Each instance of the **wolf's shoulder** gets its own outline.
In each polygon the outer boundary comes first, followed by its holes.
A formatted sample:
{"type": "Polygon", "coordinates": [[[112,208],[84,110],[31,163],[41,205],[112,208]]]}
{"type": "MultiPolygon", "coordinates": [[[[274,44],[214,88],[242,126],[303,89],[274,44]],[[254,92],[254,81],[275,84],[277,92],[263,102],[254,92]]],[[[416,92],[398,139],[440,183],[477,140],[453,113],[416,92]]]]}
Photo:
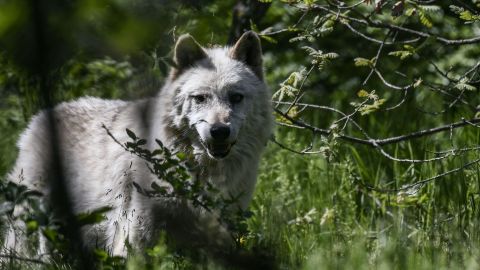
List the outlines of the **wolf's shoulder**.
{"type": "Polygon", "coordinates": [[[23,133],[18,143],[20,146],[29,144],[34,139],[47,139],[49,136],[50,119],[54,121],[56,129],[62,132],[64,138],[83,136],[84,133],[97,132],[101,131],[102,124],[108,126],[118,117],[130,108],[135,103],[121,100],[111,100],[94,97],[83,97],[76,100],[63,102],[57,105],[53,108],[40,111],[32,117],[27,128],[23,133]]]}
{"type": "Polygon", "coordinates": [[[83,97],[73,101],[63,102],[59,104],[55,107],[54,111],[65,115],[78,115],[103,114],[120,110],[125,107],[132,103],[127,101],[119,100],[114,100],[104,99],[96,97],[83,97]]]}

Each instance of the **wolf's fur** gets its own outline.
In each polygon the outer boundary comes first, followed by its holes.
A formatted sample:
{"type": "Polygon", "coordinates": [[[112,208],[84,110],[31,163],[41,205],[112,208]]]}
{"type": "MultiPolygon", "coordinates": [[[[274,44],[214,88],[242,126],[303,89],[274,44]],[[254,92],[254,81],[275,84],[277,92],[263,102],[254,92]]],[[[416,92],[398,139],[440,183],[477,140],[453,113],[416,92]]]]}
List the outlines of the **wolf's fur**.
{"type": "MultiPolygon", "coordinates": [[[[228,244],[229,238],[225,230],[212,215],[178,200],[153,200],[140,194],[132,186],[133,181],[147,188],[157,179],[148,170],[144,162],[124,150],[108,136],[102,124],[121,142],[129,141],[125,129],[133,130],[139,138],[147,138],[150,143],[157,138],[170,148],[193,153],[198,166],[191,176],[211,183],[226,196],[242,194],[238,203],[241,208],[247,208],[255,186],[260,154],[270,136],[272,124],[269,93],[263,81],[260,43],[256,34],[247,31],[234,47],[203,49],[188,35],[181,36],[176,45],[175,54],[176,65],[165,85],[155,98],[130,102],[89,97],[57,105],[53,111],[58,140],[57,145],[68,193],[71,198],[74,213],[87,212],[106,205],[114,208],[107,215],[107,221],[83,229],[83,239],[88,246],[106,248],[116,255],[126,255],[125,242],[141,247],[155,240],[157,231],[163,228],[184,241],[199,235],[207,244],[221,245],[228,244]],[[229,127],[231,132],[222,151],[232,148],[225,158],[214,158],[215,153],[209,150],[210,128],[215,124],[221,124],[229,127]],[[231,104],[228,97],[233,93],[241,94],[244,98],[237,104],[231,104]]],[[[34,117],[18,142],[19,154],[15,167],[8,176],[10,181],[18,182],[49,196],[48,178],[52,167],[52,148],[47,112],[41,112],[34,117]]],[[[11,228],[6,239],[6,249],[22,245],[18,233],[11,228]]]]}

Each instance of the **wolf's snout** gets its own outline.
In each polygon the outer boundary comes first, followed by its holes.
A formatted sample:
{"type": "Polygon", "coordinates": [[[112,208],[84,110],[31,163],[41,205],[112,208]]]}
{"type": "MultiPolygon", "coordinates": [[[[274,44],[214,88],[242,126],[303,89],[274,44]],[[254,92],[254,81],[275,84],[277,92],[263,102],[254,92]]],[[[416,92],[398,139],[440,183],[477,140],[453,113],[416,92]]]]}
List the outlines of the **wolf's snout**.
{"type": "Polygon", "coordinates": [[[221,124],[215,124],[217,125],[213,125],[210,129],[210,133],[213,139],[217,141],[225,141],[230,135],[230,129],[228,126],[221,124]]]}

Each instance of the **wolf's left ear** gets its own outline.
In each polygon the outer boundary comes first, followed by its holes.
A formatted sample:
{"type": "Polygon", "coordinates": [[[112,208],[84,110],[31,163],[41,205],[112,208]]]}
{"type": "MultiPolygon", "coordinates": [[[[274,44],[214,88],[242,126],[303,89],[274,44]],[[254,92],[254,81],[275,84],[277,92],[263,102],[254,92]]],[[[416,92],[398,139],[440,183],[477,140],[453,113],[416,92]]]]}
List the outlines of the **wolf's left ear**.
{"type": "Polygon", "coordinates": [[[175,46],[174,53],[174,59],[176,66],[176,71],[180,73],[184,70],[192,66],[197,62],[208,57],[206,53],[198,42],[189,34],[185,34],[180,36],[175,46]]]}
{"type": "Polygon", "coordinates": [[[233,47],[230,52],[230,58],[243,62],[248,65],[261,81],[263,79],[263,75],[262,52],[260,39],[256,33],[252,31],[246,31],[240,38],[233,47]]]}

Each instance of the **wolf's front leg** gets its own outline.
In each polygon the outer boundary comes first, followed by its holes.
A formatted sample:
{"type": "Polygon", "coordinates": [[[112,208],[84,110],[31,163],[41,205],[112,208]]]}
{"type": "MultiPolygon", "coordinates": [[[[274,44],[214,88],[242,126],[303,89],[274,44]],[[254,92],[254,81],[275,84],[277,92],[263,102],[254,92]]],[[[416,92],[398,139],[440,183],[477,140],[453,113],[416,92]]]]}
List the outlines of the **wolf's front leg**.
{"type": "Polygon", "coordinates": [[[3,217],[6,224],[6,230],[1,252],[3,254],[9,254],[9,253],[31,258],[38,258],[47,254],[48,254],[47,245],[47,241],[43,235],[39,232],[28,234],[25,222],[22,218],[28,209],[26,203],[21,203],[23,204],[16,205],[11,217],[3,217]]]}

